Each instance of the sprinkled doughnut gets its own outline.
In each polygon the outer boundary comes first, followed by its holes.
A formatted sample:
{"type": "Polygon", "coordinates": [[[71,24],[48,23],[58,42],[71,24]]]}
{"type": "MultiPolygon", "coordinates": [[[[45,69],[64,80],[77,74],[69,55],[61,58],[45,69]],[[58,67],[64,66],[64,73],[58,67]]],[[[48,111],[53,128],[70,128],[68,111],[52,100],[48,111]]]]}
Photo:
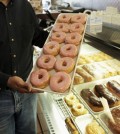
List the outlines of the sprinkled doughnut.
{"type": "Polygon", "coordinates": [[[69,87],[71,82],[71,78],[70,75],[65,72],[58,72],[56,73],[51,77],[50,82],[50,87],[52,91],[53,89],[53,91],[62,93],[66,91],[69,87]]]}
{"type": "Polygon", "coordinates": [[[33,86],[37,88],[45,88],[48,84],[50,76],[48,72],[46,71],[48,70],[42,69],[38,69],[40,70],[33,71],[30,76],[30,81],[33,86]]]}
{"type": "Polygon", "coordinates": [[[76,32],[74,33],[69,33],[66,35],[65,42],[66,44],[70,44],[79,45],[81,40],[82,40],[82,36],[78,33],[76,32]]]}
{"type": "Polygon", "coordinates": [[[58,71],[63,71],[69,73],[73,70],[75,63],[75,62],[72,58],[68,57],[63,57],[65,58],[61,58],[56,61],[55,65],[55,69],[58,71]]]}
{"type": "Polygon", "coordinates": [[[37,66],[41,68],[43,68],[47,70],[49,70],[53,69],[54,65],[56,61],[56,58],[52,55],[43,55],[39,57],[37,61],[37,66]]]}
{"type": "Polygon", "coordinates": [[[69,24],[65,23],[56,23],[53,28],[53,31],[60,32],[69,32],[69,24]]]}
{"type": "Polygon", "coordinates": [[[77,55],[78,51],[76,46],[72,44],[67,44],[63,46],[62,46],[60,50],[60,55],[65,57],[69,57],[73,58],[77,55]]]}
{"type": "Polygon", "coordinates": [[[49,54],[55,56],[59,53],[60,46],[58,42],[54,41],[49,41],[51,42],[46,43],[43,48],[44,55],[45,54],[49,54]]]}
{"type": "Polygon", "coordinates": [[[66,34],[63,32],[53,32],[51,36],[51,40],[54,41],[58,42],[59,43],[63,43],[65,40],[66,34]]]}
{"type": "Polygon", "coordinates": [[[77,33],[82,34],[84,30],[84,25],[80,23],[75,23],[71,24],[70,28],[70,32],[79,32],[77,33]]]}
{"type": "Polygon", "coordinates": [[[77,14],[71,17],[71,23],[80,23],[85,24],[86,20],[86,15],[84,14],[79,14],[81,13],[77,14]]]}
{"type": "Polygon", "coordinates": [[[71,18],[71,15],[67,14],[60,14],[58,17],[58,22],[67,23],[69,23],[71,18]]]}

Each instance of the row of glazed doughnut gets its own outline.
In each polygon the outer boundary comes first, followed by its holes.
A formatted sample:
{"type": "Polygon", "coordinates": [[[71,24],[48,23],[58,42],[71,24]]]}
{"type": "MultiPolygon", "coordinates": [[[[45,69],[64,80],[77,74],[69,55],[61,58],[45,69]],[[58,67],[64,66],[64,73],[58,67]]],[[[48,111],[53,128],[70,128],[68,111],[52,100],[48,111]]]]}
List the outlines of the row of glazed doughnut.
{"type": "Polygon", "coordinates": [[[58,58],[56,58],[52,55],[43,55],[38,58],[36,63],[38,68],[42,68],[48,70],[49,71],[53,69],[54,69],[58,72],[59,71],[63,71],[67,73],[73,72],[72,71],[73,69],[75,64],[74,60],[70,57],[65,57],[57,59],[58,58]]]}
{"type": "Polygon", "coordinates": [[[69,33],[75,32],[79,32],[77,33],[82,34],[84,31],[84,25],[80,23],[74,23],[70,24],[64,23],[56,23],[53,28],[53,31],[56,32],[64,32],[66,33],[71,32],[69,33]]]}
{"type": "Polygon", "coordinates": [[[50,39],[51,41],[55,41],[61,44],[62,43],[69,44],[73,44],[77,46],[78,44],[79,46],[82,39],[82,37],[79,33],[75,32],[71,33],[59,32],[53,32],[51,35],[50,39]]]}
{"type": "Polygon", "coordinates": [[[86,15],[82,13],[78,13],[80,14],[60,14],[58,17],[57,22],[66,23],[80,23],[85,24],[86,22],[86,15]]]}
{"type": "Polygon", "coordinates": [[[42,89],[49,85],[52,91],[57,92],[63,93],[64,92],[69,88],[71,82],[71,78],[70,75],[65,72],[58,72],[51,76],[50,75],[48,71],[44,69],[37,69],[39,70],[35,70],[31,73],[30,80],[30,81],[33,87],[37,88],[42,89]]]}
{"type": "Polygon", "coordinates": [[[65,57],[70,57],[74,58],[76,55],[77,57],[78,51],[76,46],[72,44],[69,44],[63,45],[61,48],[60,45],[58,42],[54,41],[50,41],[46,43],[43,48],[43,53],[46,54],[53,55],[54,56],[58,56],[56,55],[60,54],[60,56],[65,57]]]}
{"type": "Polygon", "coordinates": [[[53,27],[51,35],[50,40],[59,42],[60,43],[79,45],[82,39],[82,35],[85,29],[86,17],[86,15],[84,14],[60,14],[58,17],[56,22],[53,27]]]}

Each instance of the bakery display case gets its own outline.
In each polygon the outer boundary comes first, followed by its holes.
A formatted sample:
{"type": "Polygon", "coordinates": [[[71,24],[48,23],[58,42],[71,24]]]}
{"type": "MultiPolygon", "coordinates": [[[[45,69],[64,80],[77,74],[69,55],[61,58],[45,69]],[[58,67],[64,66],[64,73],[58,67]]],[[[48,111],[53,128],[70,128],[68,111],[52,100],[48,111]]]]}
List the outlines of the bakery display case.
{"type": "Polygon", "coordinates": [[[105,134],[120,133],[119,125],[112,124],[110,120],[106,115],[100,100],[100,97],[105,97],[108,102],[111,111],[118,111],[116,112],[112,112],[115,121],[119,122],[120,116],[119,118],[120,98],[120,58],[119,37],[120,35],[119,30],[114,29],[103,26],[101,33],[91,33],[87,32],[80,48],[79,55],[77,62],[74,78],[73,84],[72,84],[70,92],[62,95],[58,94],[44,92],[44,93],[39,94],[38,101],[38,117],[43,129],[43,133],[48,134],[92,134],[89,132],[93,131],[95,133],[101,132],[101,134],[105,134]],[[115,129],[111,130],[111,125],[115,129]]]}
{"type": "MultiPolygon", "coordinates": [[[[119,101],[119,91],[118,93],[114,92],[116,91],[108,93],[109,90],[107,89],[106,88],[109,82],[116,82],[117,84],[118,92],[120,87],[119,83],[120,79],[119,73],[120,69],[119,55],[117,54],[118,50],[119,49],[112,49],[112,51],[108,51],[111,53],[106,53],[94,47],[93,47],[95,43],[85,39],[85,42],[88,42],[82,44],[80,52],[81,53],[78,62],[75,75],[74,78],[74,83],[72,91],[70,94],[60,95],[46,93],[42,94],[39,95],[39,102],[41,105],[42,116],[44,116],[44,121],[48,128],[44,131],[47,133],[54,133],[58,134],[65,133],[63,134],[71,133],[75,133],[73,132],[84,134],[87,130],[89,131],[91,125],[93,126],[97,124],[97,128],[105,133],[113,133],[102,119],[104,115],[103,107],[99,106],[99,99],[97,103],[98,96],[97,98],[93,98],[93,105],[96,101],[98,107],[96,106],[93,107],[89,102],[86,102],[87,98],[84,99],[84,93],[86,97],[87,97],[86,92],[86,90],[90,90],[95,96],[97,96],[94,90],[95,90],[95,86],[98,85],[98,91],[100,87],[102,85],[104,85],[105,86],[101,87],[103,90],[107,90],[108,96],[107,96],[110,102],[109,104],[110,104],[111,109],[113,109],[117,107],[119,107],[120,102],[119,101]],[[71,119],[75,127],[75,128],[71,125],[67,125],[65,120],[68,118],[71,119]],[[87,74],[83,74],[86,70],[87,74]],[[81,91],[82,93],[83,95],[81,95],[81,91]],[[73,127],[72,129],[69,127],[73,127]]],[[[95,42],[96,43],[100,48],[99,43],[95,42]]],[[[112,48],[108,47],[107,51],[112,48]]],[[[42,123],[41,116],[40,118],[40,119],[42,123]]],[[[90,92],[89,91],[87,91],[88,94],[90,92]]],[[[104,94],[106,92],[103,92],[103,96],[104,94]]],[[[101,49],[103,50],[103,46],[101,49]]]]}

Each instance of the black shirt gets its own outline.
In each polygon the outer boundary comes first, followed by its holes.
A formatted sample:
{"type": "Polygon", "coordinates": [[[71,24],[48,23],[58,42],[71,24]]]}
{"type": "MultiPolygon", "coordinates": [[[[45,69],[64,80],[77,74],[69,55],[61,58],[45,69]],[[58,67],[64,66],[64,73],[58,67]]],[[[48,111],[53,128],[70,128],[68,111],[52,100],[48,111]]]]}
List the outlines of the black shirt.
{"type": "Polygon", "coordinates": [[[25,81],[28,76],[32,67],[33,61],[33,49],[32,44],[36,44],[37,41],[40,35],[39,29],[36,17],[32,8],[30,4],[27,0],[11,0],[7,6],[4,6],[0,1],[0,88],[6,87],[7,81],[10,76],[18,76],[24,79],[25,81]]]}

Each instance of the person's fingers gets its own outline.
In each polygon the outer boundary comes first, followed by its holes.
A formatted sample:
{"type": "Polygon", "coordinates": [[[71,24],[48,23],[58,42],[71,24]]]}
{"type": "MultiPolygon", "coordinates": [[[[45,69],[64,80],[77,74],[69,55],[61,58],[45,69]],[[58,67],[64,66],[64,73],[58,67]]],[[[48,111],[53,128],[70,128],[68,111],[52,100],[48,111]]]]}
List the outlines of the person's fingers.
{"type": "Polygon", "coordinates": [[[32,89],[30,84],[28,83],[24,83],[23,88],[27,89],[30,93],[32,89]]]}
{"type": "Polygon", "coordinates": [[[33,89],[32,88],[31,93],[44,93],[44,91],[33,89]]]}
{"type": "Polygon", "coordinates": [[[21,93],[29,93],[29,91],[24,88],[18,88],[17,91],[21,93]]]}

